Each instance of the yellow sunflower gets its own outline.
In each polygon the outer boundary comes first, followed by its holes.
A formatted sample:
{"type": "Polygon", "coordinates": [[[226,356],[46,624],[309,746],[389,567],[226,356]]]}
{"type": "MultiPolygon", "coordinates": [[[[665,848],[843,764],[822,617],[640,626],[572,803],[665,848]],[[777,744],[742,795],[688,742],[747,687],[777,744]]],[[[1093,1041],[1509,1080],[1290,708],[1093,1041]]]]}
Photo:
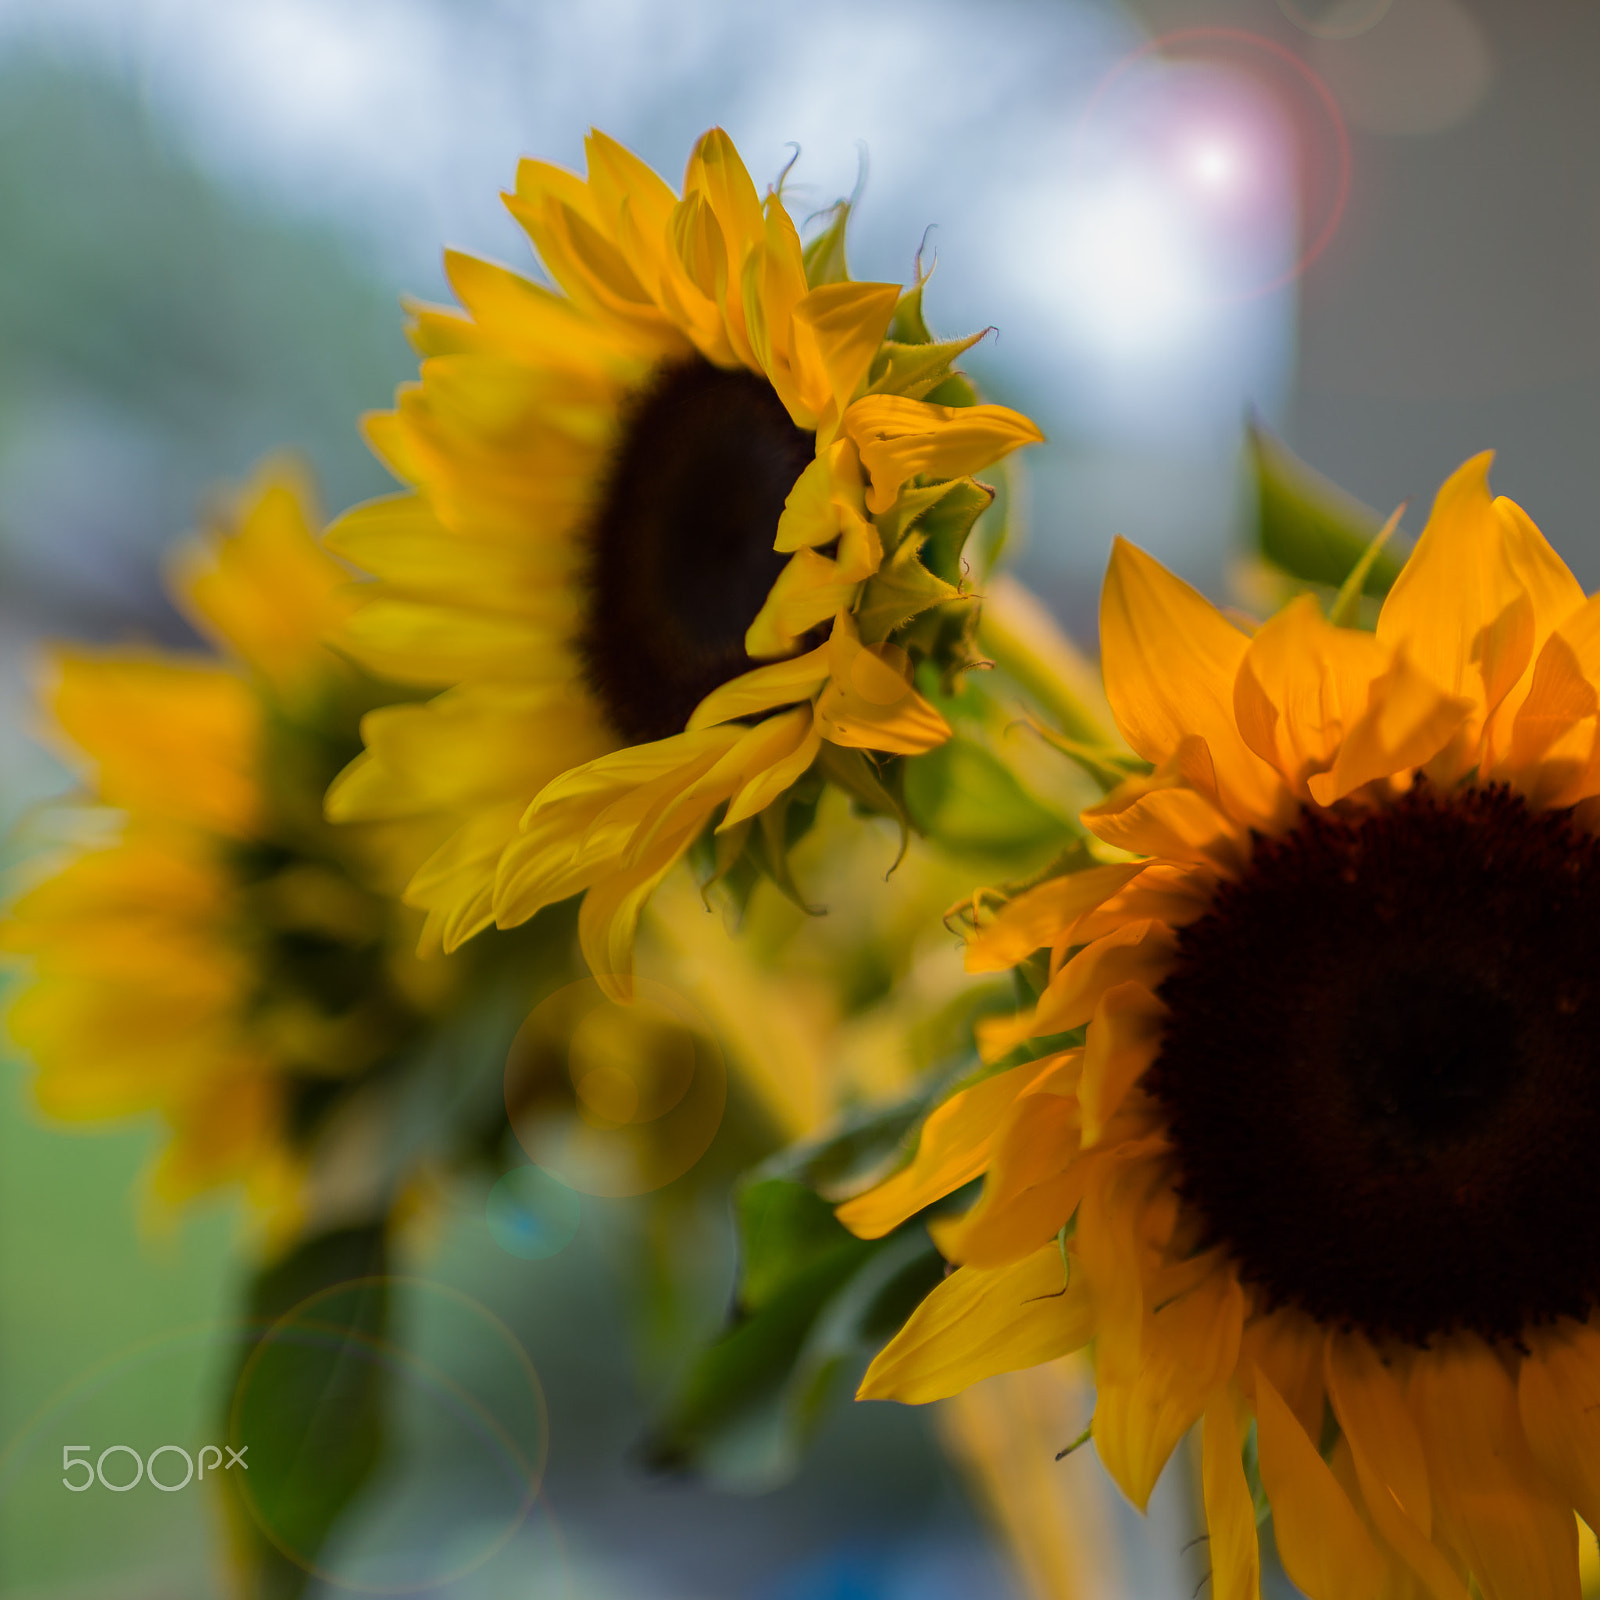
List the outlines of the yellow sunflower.
{"type": "Polygon", "coordinates": [[[842,218],[807,252],[778,192],[761,199],[726,134],[713,129],[696,144],[680,196],[636,157],[598,131],[587,140],[588,177],[525,160],[506,204],[531,237],[555,290],[460,254],[445,261],[466,315],[426,310],[415,321],[422,380],[369,425],[373,446],[412,492],[358,508],[332,530],[330,546],[376,577],[340,639],[354,657],[393,679],[446,690],[428,704],[376,711],[363,728],[367,751],[331,788],[332,818],[448,817],[451,836],[413,876],[406,897],[428,913],[427,939],[450,950],[492,923],[514,927],[546,905],[587,891],[579,926],[584,953],[602,984],[625,995],[638,912],[656,885],[714,819],[731,857],[751,826],[811,768],[860,779],[861,752],[910,755],[940,744],[950,730],[912,683],[915,668],[938,649],[904,630],[909,620],[960,595],[959,542],[991,495],[967,477],[1041,435],[1016,411],[977,403],[950,363],[974,340],[932,343],[920,318],[920,289],[843,278],[842,218]]]}
{"type": "Polygon", "coordinates": [[[965,1214],[932,1224],[953,1270],[874,1362],[860,1393],[920,1403],[1088,1344],[1097,1374],[1092,1436],[1108,1470],[1141,1508],[1176,1443],[1199,1420],[1213,1595],[1228,1600],[1258,1593],[1256,1473],[1288,1576],[1313,1599],[1577,1600],[1578,1514],[1600,1526],[1600,1080],[1600,612],[1520,507],[1488,495],[1486,454],[1453,475],[1370,633],[1332,625],[1305,595],[1249,635],[1143,553],[1116,546],[1100,613],[1106,690],[1120,730],[1153,771],[1124,783],[1083,818],[1120,859],[1031,887],[972,929],[968,966],[1036,974],[1037,1007],[980,1035],[991,1069],[930,1114],[911,1164],[839,1213],[871,1237],[982,1174],[982,1195],[965,1214]]]}
{"type": "Polygon", "coordinates": [[[172,572],[174,597],[223,658],[142,651],[57,650],[49,665],[48,718],[84,784],[68,850],[16,901],[0,931],[0,947],[32,959],[8,1018],[13,1039],[37,1064],[37,1101],[52,1116],[89,1121],[158,1109],[172,1132],[153,1176],[153,1197],[170,1205],[220,1183],[240,1180],[276,1230],[292,1228],[305,1170],[304,1136],[343,1086],[387,1058],[440,1002],[455,973],[415,959],[416,917],[395,911],[396,857],[416,850],[387,829],[335,830],[320,815],[325,783],[350,757],[359,715],[380,697],[376,685],[325,649],[322,638],[347,612],[348,575],[316,545],[293,473],[274,468],[218,520],[172,572]]]}

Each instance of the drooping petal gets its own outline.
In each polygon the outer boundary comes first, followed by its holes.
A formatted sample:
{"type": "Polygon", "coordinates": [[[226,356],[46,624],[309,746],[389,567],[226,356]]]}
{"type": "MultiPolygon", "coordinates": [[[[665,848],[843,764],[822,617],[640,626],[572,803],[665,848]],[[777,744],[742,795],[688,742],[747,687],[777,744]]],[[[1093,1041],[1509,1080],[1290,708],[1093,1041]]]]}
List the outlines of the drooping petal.
{"type": "Polygon", "coordinates": [[[1417,1576],[1430,1600],[1467,1600],[1466,1586],[1431,1537],[1433,1516],[1429,1476],[1421,1439],[1406,1403],[1401,1384],[1363,1335],[1336,1331],[1327,1336],[1325,1369],[1329,1397],[1349,1445],[1362,1497],[1375,1527],[1417,1576]]]}
{"type": "Polygon", "coordinates": [[[1517,1390],[1493,1351],[1481,1342],[1464,1340],[1416,1359],[1406,1395],[1423,1443],[1432,1493],[1436,1534],[1463,1559],[1486,1600],[1579,1600],[1576,1531],[1571,1504],[1550,1485],[1535,1463],[1519,1416],[1517,1390]]]}
{"type": "Polygon", "coordinates": [[[1053,878],[1011,899],[989,923],[973,931],[966,944],[965,963],[967,972],[980,973],[1007,970],[1037,950],[1051,945],[1062,928],[1098,905],[1146,869],[1144,862],[1097,867],[1053,878]]]}
{"type": "Polygon", "coordinates": [[[1136,1366],[1127,1373],[1098,1354],[1094,1439],[1104,1465],[1135,1505],[1143,1510],[1172,1449],[1200,1416],[1208,1398],[1228,1379],[1237,1361],[1244,1306],[1243,1292],[1232,1270],[1216,1270],[1191,1291],[1156,1309],[1145,1323],[1136,1366]]]}
{"type": "Polygon", "coordinates": [[[871,479],[866,505],[875,514],[889,510],[907,481],[918,474],[948,479],[966,477],[992,464],[1022,445],[1043,441],[1043,435],[1029,419],[1005,406],[946,407],[892,395],[867,395],[850,406],[844,417],[844,431],[857,444],[862,464],[871,479]]]}
{"type": "Polygon", "coordinates": [[[1144,921],[1129,924],[1087,946],[1062,967],[1046,987],[1033,1013],[1010,1019],[987,1019],[977,1029],[981,1051],[986,1059],[997,1059],[1027,1038],[1070,1031],[1090,1021],[1104,994],[1115,986],[1132,981],[1152,987],[1159,982],[1174,946],[1171,930],[1159,923],[1144,921]]]}
{"type": "Polygon", "coordinates": [[[994,1374],[1033,1366],[1080,1349],[1094,1333],[1088,1297],[1068,1278],[1060,1252],[1053,1243],[1014,1264],[990,1271],[962,1266],[941,1282],[918,1306],[905,1325],[871,1364],[857,1392],[857,1399],[892,1399],[915,1405],[941,1399],[994,1374]]]}
{"type": "Polygon", "coordinates": [[[1600,1527],[1600,1329],[1567,1324],[1556,1330],[1532,1332],[1526,1336],[1532,1349],[1522,1360],[1518,1384],[1519,1410],[1530,1450],[1546,1478],[1568,1498],[1591,1528],[1600,1527]]]}
{"type": "Polygon", "coordinates": [[[877,1186],[836,1208],[840,1222],[861,1238],[880,1238],[918,1211],[979,1176],[987,1164],[995,1137],[1013,1103],[1057,1063],[1058,1057],[1041,1062],[1028,1063],[992,1075],[950,1096],[933,1110],[922,1125],[914,1159],[877,1186]]]}
{"type": "Polygon", "coordinates": [[[1346,1493],[1268,1377],[1257,1369],[1254,1380],[1261,1479],[1272,1509],[1278,1548],[1285,1572],[1298,1587],[1317,1600],[1367,1600],[1379,1592],[1386,1565],[1346,1493]]]}
{"type": "Polygon", "coordinates": [[[1260,1600],[1260,1559],[1255,1508],[1243,1467],[1239,1419],[1226,1388],[1219,1388],[1207,1397],[1203,1410],[1202,1457],[1202,1487],[1206,1518],[1211,1581],[1209,1591],[1214,1600],[1260,1600]]]}

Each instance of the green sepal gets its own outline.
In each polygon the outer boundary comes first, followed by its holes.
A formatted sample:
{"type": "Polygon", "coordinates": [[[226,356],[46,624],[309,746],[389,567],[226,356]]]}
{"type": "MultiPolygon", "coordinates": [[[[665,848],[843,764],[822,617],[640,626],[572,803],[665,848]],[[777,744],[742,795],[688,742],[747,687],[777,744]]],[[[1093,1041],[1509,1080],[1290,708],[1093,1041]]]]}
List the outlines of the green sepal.
{"type": "Polygon", "coordinates": [[[931,404],[957,408],[975,406],[980,402],[976,388],[965,375],[958,371],[951,373],[920,398],[931,404]]]}
{"type": "Polygon", "coordinates": [[[985,337],[990,330],[985,329],[964,338],[933,342],[903,343],[889,338],[881,345],[870,370],[867,393],[883,393],[921,400],[951,375],[952,364],[965,352],[985,337]]]}
{"type": "Polygon", "coordinates": [[[933,572],[923,563],[922,554],[930,539],[920,536],[905,538],[864,585],[855,615],[863,643],[872,644],[885,640],[932,606],[962,599],[958,588],[933,572]]]}
{"type": "Polygon", "coordinates": [[[1328,619],[1334,626],[1355,627],[1359,621],[1362,596],[1369,574],[1398,525],[1400,517],[1405,509],[1403,504],[1376,533],[1358,562],[1345,579],[1329,611],[1328,619]]]}
{"type": "Polygon", "coordinates": [[[886,339],[902,345],[929,345],[935,341],[924,317],[922,303],[925,286],[931,276],[931,271],[925,274],[920,271],[920,252],[916,280],[898,299],[886,333],[886,339]]]}
{"type": "Polygon", "coordinates": [[[1154,769],[1150,763],[1112,746],[1099,746],[1068,738],[1037,719],[1029,717],[1029,724],[1040,737],[1075,763],[1107,793],[1131,777],[1149,774],[1154,769]]]}
{"type": "Polygon", "coordinates": [[[240,1591],[251,1600],[296,1600],[305,1592],[318,1554],[377,1466],[383,1450],[387,1405],[386,1373],[394,1362],[381,1354],[388,1322],[386,1224],[376,1222],[312,1236],[256,1276],[247,1294],[247,1318],[261,1331],[244,1352],[228,1388],[225,1437],[234,1449],[249,1448],[249,1478],[223,1475],[231,1520],[236,1524],[240,1591]],[[337,1291],[299,1311],[308,1299],[330,1289],[337,1291]]]}
{"type": "Polygon", "coordinates": [[[808,915],[820,915],[824,909],[808,902],[795,880],[789,858],[792,850],[813,826],[822,791],[822,782],[810,772],[785,790],[757,815],[755,829],[748,835],[746,850],[757,866],[794,905],[808,915]]]}
{"type": "Polygon", "coordinates": [[[849,281],[846,253],[846,234],[852,208],[852,200],[840,200],[827,210],[830,219],[826,227],[804,246],[802,256],[808,287],[812,288],[849,281]]]}
{"type": "Polygon", "coordinates": [[[958,734],[909,764],[904,785],[907,806],[916,829],[950,851],[991,856],[1035,856],[1060,838],[1066,824],[1061,816],[1030,796],[1003,762],[980,744],[958,734]]]}
{"type": "Polygon", "coordinates": [[[952,480],[947,489],[917,522],[917,531],[924,536],[923,561],[929,570],[952,585],[959,584],[964,576],[962,556],[975,524],[994,502],[995,490],[970,478],[952,480]]]}
{"type": "Polygon", "coordinates": [[[912,823],[900,790],[903,780],[903,763],[891,761],[887,767],[888,779],[863,751],[837,745],[824,740],[813,770],[848,794],[859,808],[871,814],[887,816],[898,824],[901,840],[895,866],[899,865],[907,849],[912,823]]]}
{"type": "MultiPolygon", "coordinates": [[[[1283,443],[1252,422],[1247,438],[1257,495],[1256,545],[1262,558],[1294,580],[1339,589],[1369,550],[1384,519],[1299,460],[1283,443]]],[[[1362,592],[1377,598],[1387,593],[1401,571],[1401,560],[1379,549],[1365,572],[1362,592]]]]}

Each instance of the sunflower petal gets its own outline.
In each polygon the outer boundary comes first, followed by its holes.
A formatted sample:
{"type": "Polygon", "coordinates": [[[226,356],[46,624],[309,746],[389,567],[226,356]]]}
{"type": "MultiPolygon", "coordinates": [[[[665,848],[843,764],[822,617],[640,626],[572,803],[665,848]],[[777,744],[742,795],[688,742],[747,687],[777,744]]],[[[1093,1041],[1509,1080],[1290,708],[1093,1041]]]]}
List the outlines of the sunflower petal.
{"type": "Polygon", "coordinates": [[[1404,649],[1399,649],[1389,670],[1371,684],[1368,706],[1344,738],[1331,771],[1311,776],[1307,787],[1319,805],[1330,806],[1367,783],[1400,774],[1429,761],[1446,747],[1472,714],[1474,701],[1468,696],[1444,694],[1434,679],[1413,663],[1404,649]]]}
{"type": "Polygon", "coordinates": [[[1110,988],[1102,995],[1088,1028],[1083,1069],[1078,1095],[1082,1110],[1082,1143],[1086,1148],[1097,1144],[1134,1084],[1159,1052],[1166,1009],[1150,988],[1141,983],[1129,982],[1110,988]]]}
{"type": "Polygon", "coordinates": [[[1095,1442],[1103,1464],[1137,1507],[1143,1511],[1172,1450],[1205,1409],[1207,1398],[1223,1384],[1236,1366],[1244,1309],[1244,1293],[1231,1269],[1213,1272],[1188,1293],[1155,1310],[1145,1323],[1136,1367],[1127,1377],[1103,1359],[1097,1361],[1097,1395],[1093,1425],[1095,1442]]]}
{"type": "Polygon", "coordinates": [[[1485,1600],[1579,1600],[1576,1529],[1571,1504],[1552,1489],[1537,1468],[1519,1417],[1516,1388],[1489,1346],[1465,1341],[1417,1358],[1406,1395],[1423,1442],[1432,1492],[1436,1533],[1464,1560],[1485,1600]]]}
{"type": "Polygon", "coordinates": [[[929,1113],[921,1128],[915,1155],[910,1163],[873,1188],[836,1208],[839,1222],[863,1239],[881,1238],[911,1216],[980,1175],[989,1161],[990,1151],[1010,1107],[1060,1059],[1052,1058],[999,1072],[951,1095],[929,1113]]]}
{"type": "Polygon", "coordinates": [[[1018,1262],[992,1271],[961,1266],[934,1288],[870,1366],[857,1393],[857,1399],[892,1399],[915,1405],[945,1398],[988,1376],[1041,1364],[1082,1347],[1092,1335],[1091,1311],[1083,1291],[1068,1280],[1058,1248],[1053,1243],[1018,1262]]]}
{"type": "Polygon", "coordinates": [[[1091,868],[1053,878],[1011,899],[988,924],[974,931],[966,943],[965,964],[969,973],[1006,971],[1037,950],[1051,945],[1063,928],[1096,907],[1146,869],[1143,862],[1091,868]]]}
{"type": "Polygon", "coordinates": [[[1187,737],[1204,739],[1214,766],[1218,799],[1231,817],[1246,822],[1269,818],[1277,807],[1279,786],[1272,769],[1242,738],[1234,710],[1235,682],[1251,641],[1200,594],[1140,550],[1120,538],[1115,543],[1102,594],[1100,620],[1106,693],[1119,728],[1136,752],[1159,767],[1176,755],[1187,737]]]}
{"type": "Polygon", "coordinates": [[[1321,1600],[1367,1600],[1379,1593],[1387,1565],[1366,1530],[1354,1505],[1270,1380],[1258,1369],[1254,1377],[1261,1479],[1272,1508],[1277,1544],[1285,1572],[1299,1588],[1321,1600]]]}
{"type": "Polygon", "coordinates": [[[1240,1432],[1235,1408],[1224,1387],[1208,1395],[1203,1410],[1202,1453],[1202,1487],[1208,1533],[1212,1600],[1260,1600],[1260,1556],[1254,1503],[1243,1468],[1240,1432]]]}
{"type": "Polygon", "coordinates": [[[1351,1453],[1362,1497],[1376,1529],[1416,1574],[1430,1600],[1467,1600],[1467,1588],[1440,1549],[1431,1542],[1432,1500],[1423,1446],[1399,1382],[1362,1335],[1335,1331],[1327,1337],[1325,1363],[1327,1390],[1351,1453]]]}
{"type": "Polygon", "coordinates": [[[1544,1476],[1568,1498],[1591,1528],[1600,1527],[1600,1332],[1593,1326],[1575,1327],[1568,1325],[1557,1331],[1528,1334],[1531,1352],[1522,1359],[1518,1385],[1519,1411],[1530,1449],[1544,1476]]]}
{"type": "Polygon", "coordinates": [[[968,477],[1027,443],[1042,442],[1043,436],[1031,420],[1008,408],[996,405],[946,407],[890,395],[868,395],[854,402],[845,413],[842,427],[859,449],[861,461],[871,480],[866,503],[874,514],[888,511],[909,479],[921,475],[945,478],[968,477]]]}
{"type": "Polygon", "coordinates": [[[1534,645],[1533,603],[1510,555],[1505,526],[1489,496],[1487,480],[1493,452],[1484,452],[1465,463],[1442,486],[1420,539],[1382,606],[1376,630],[1379,640],[1405,651],[1417,670],[1447,696],[1467,699],[1475,726],[1488,716],[1525,671],[1534,645]]]}

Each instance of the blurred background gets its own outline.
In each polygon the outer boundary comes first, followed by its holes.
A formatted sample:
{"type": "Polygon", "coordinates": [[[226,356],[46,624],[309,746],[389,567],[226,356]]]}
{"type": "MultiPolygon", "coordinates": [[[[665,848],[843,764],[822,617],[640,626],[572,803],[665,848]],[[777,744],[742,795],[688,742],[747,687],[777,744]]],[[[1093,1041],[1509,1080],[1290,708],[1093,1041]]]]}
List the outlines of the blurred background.
{"type": "MultiPolygon", "coordinates": [[[[1600,10],[1582,0],[917,0],[814,0],[802,9],[709,0],[0,0],[0,808],[10,861],[26,851],[34,811],[67,777],[31,738],[27,662],[42,635],[186,642],[161,588],[161,554],[216,489],[283,447],[310,459],[330,511],[386,488],[354,425],[412,374],[399,298],[443,299],[443,244],[532,270],[525,240],[498,202],[523,153],[580,166],[584,130],[603,126],[675,181],[694,136],[722,123],[762,186],[795,158],[787,192],[799,214],[861,187],[851,244],[854,276],[908,281],[918,251],[939,263],[926,303],[938,333],[995,329],[966,363],[990,397],[1029,411],[1050,438],[1023,463],[1016,567],[1087,646],[1109,539],[1125,533],[1216,595],[1227,595],[1250,502],[1241,438],[1252,412],[1331,478],[1384,513],[1409,496],[1413,533],[1442,475],[1479,448],[1499,449],[1495,486],[1525,504],[1590,589],[1600,582],[1600,170],[1600,10]]],[[[651,1481],[629,1463],[637,1410],[606,1206],[590,1207],[575,1245],[550,1261],[515,1262],[489,1236],[480,1194],[447,1206],[427,1269],[516,1330],[548,1400],[550,1466],[542,1512],[450,1594],[775,1600],[1023,1594],[918,1413],[839,1414],[796,1483],[758,1499],[651,1481]]],[[[149,1151],[150,1130],[81,1137],[42,1125],[28,1107],[25,1066],[11,1062],[0,1108],[0,1450],[0,1519],[0,1595],[38,1597],[210,1595],[222,1536],[200,1500],[152,1525],[123,1506],[95,1540],[65,1538],[60,1490],[28,1491],[83,1403],[180,1431],[231,1354],[226,1331],[199,1332],[234,1310],[236,1216],[220,1204],[156,1241],[140,1232],[126,1196],[149,1151]]],[[[1195,1519],[1179,1504],[1154,1540],[1107,1498],[1122,1566],[1104,1593],[1177,1598],[1195,1583],[1177,1548],[1195,1519]]],[[[713,1250],[706,1301],[714,1321],[728,1278],[713,1250]]]]}

